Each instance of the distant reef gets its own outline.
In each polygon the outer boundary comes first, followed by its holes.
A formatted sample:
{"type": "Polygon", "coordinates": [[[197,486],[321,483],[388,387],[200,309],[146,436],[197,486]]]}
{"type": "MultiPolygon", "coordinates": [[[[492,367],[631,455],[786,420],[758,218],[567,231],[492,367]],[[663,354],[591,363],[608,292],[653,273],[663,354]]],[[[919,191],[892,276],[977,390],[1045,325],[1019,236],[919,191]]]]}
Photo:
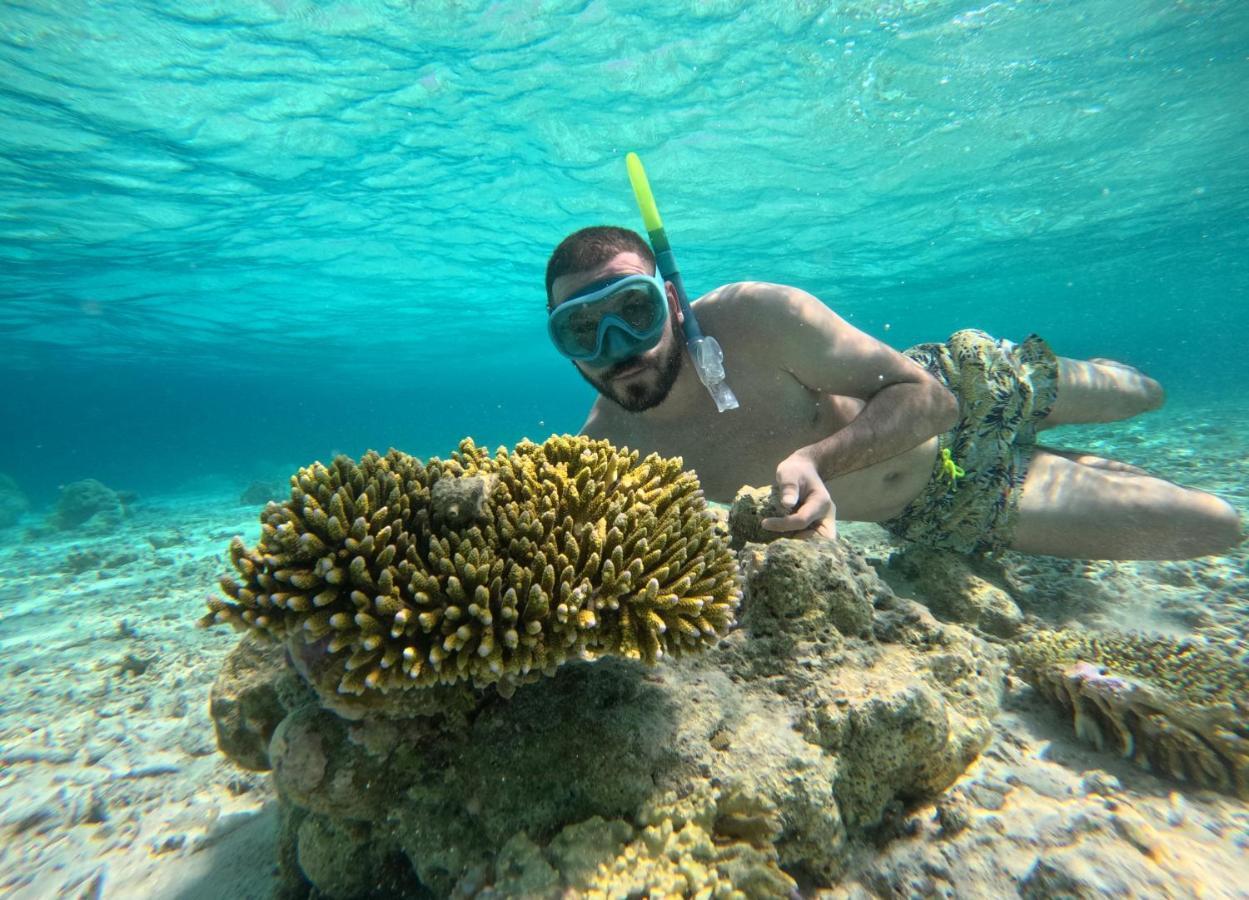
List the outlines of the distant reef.
{"type": "Polygon", "coordinates": [[[62,485],[56,504],[45,520],[43,527],[56,531],[76,531],[92,534],[107,534],[117,529],[125,517],[127,506],[135,502],[136,494],[128,491],[117,491],[94,479],[86,479],[62,485]]]}
{"type": "Polygon", "coordinates": [[[282,499],[283,491],[275,484],[268,481],[254,480],[241,493],[239,499],[240,505],[249,505],[254,506],[263,505],[272,500],[282,499]]]}

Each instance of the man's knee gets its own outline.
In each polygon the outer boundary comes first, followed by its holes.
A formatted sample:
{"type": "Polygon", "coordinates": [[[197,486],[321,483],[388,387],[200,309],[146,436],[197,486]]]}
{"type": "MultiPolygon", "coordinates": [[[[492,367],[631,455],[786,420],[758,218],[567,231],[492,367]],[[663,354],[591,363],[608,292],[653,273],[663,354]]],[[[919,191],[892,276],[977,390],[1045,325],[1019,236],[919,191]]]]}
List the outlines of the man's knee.
{"type": "Polygon", "coordinates": [[[1223,554],[1247,538],[1240,515],[1234,507],[1213,495],[1203,494],[1197,515],[1191,517],[1190,521],[1177,525],[1185,529],[1185,542],[1191,545],[1189,554],[1193,557],[1223,554]]]}
{"type": "Polygon", "coordinates": [[[1142,399],[1143,405],[1142,412],[1155,410],[1161,408],[1165,402],[1165,392],[1160,383],[1151,377],[1142,375],[1142,399]]]}
{"type": "Polygon", "coordinates": [[[1248,537],[1241,517],[1238,511],[1229,504],[1216,498],[1217,502],[1221,508],[1217,512],[1212,523],[1212,538],[1224,551],[1238,545],[1248,537]]]}

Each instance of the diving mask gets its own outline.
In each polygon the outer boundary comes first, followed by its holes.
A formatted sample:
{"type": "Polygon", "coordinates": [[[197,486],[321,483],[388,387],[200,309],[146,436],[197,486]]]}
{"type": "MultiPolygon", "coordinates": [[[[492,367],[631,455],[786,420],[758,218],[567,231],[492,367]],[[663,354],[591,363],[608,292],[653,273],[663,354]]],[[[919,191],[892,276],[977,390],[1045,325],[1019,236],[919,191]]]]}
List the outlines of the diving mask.
{"type": "Polygon", "coordinates": [[[570,359],[598,367],[610,365],[647,351],[657,344],[662,336],[668,313],[667,296],[663,281],[654,275],[634,274],[593,284],[551,310],[548,319],[548,333],[559,352],[570,359]]]}

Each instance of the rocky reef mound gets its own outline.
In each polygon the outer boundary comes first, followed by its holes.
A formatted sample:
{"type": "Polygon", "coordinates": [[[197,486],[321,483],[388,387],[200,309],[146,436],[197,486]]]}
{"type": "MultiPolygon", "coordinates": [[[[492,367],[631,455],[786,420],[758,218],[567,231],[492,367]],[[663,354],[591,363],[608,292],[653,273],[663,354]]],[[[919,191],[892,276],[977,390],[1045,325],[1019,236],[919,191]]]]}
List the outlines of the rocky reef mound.
{"type": "Polygon", "coordinates": [[[90,534],[109,534],[117,529],[125,518],[127,504],[133,501],[134,494],[115,491],[97,480],[88,478],[61,486],[56,505],[47,517],[45,527],[58,531],[69,531],[74,530],[90,534]]]}
{"type": "Polygon", "coordinates": [[[856,844],[887,835],[902,810],[947,788],[986,745],[1001,694],[1005,654],[957,625],[940,624],[923,606],[895,597],[857,552],[841,543],[746,544],[738,553],[744,589],[736,628],[704,651],[648,662],[616,656],[565,662],[547,678],[519,686],[508,699],[486,686],[444,707],[432,702],[406,718],[398,707],[341,717],[299,676],[281,644],[261,645],[249,634],[217,681],[213,705],[222,750],[245,766],[270,765],[283,807],[279,859],[287,896],[363,897],[662,896],[773,897],[837,882],[856,844]]]}
{"type": "Polygon", "coordinates": [[[1229,644],[1196,637],[1182,639],[1153,634],[1051,627],[1036,616],[1025,616],[1008,589],[1007,579],[988,561],[910,547],[892,558],[890,568],[919,586],[928,605],[939,617],[1009,641],[1011,669],[1068,719],[1077,736],[1098,749],[1130,760],[1140,768],[1193,789],[1210,789],[1249,800],[1249,657],[1243,637],[1229,644]]]}

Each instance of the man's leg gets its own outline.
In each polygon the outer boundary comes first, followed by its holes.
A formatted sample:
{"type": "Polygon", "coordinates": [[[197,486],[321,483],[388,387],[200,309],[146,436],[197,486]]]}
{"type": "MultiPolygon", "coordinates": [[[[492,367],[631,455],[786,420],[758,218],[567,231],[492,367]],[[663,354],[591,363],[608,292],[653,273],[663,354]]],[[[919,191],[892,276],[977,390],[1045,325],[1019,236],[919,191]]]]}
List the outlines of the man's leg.
{"type": "MultiPolygon", "coordinates": [[[[1034,455],[1020,496],[1018,521],[1010,548],[1026,553],[1090,559],[1181,559],[1225,552],[1242,539],[1239,515],[1233,507],[1212,495],[1134,471],[1125,471],[1102,465],[1081,464],[1068,457],[1038,448],[1034,455]]],[[[1107,465],[1113,461],[1090,457],[1107,465]]]]}
{"type": "Polygon", "coordinates": [[[1106,470],[1145,476],[1152,475],[1146,470],[1134,465],[1115,460],[1109,459],[1080,451],[1061,449],[1045,446],[1037,448],[1048,453],[1065,458],[1082,465],[1106,470]]]}
{"type": "Polygon", "coordinates": [[[1164,400],[1164,393],[1159,383],[1133,367],[1106,359],[1082,360],[1059,357],[1058,383],[1055,403],[1047,417],[1038,424],[1038,431],[1059,425],[1118,421],[1161,406],[1164,400]]]}

